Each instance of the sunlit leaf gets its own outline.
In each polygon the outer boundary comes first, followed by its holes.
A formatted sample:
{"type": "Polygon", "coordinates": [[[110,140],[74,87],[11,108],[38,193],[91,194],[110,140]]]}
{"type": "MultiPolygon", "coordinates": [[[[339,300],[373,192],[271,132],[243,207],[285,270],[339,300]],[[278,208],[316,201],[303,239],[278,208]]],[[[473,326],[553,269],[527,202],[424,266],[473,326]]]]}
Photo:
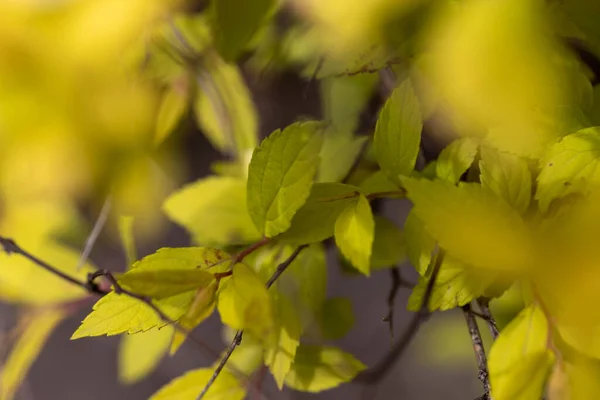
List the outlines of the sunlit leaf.
{"type": "Polygon", "coordinates": [[[293,366],[286,378],[285,382],[286,386],[296,390],[307,392],[319,392],[336,387],[343,383],[351,381],[358,373],[366,368],[364,364],[351,355],[333,347],[326,347],[305,345],[301,345],[297,350],[296,356],[293,366]]]}
{"type": "Polygon", "coordinates": [[[276,325],[276,334],[277,338],[272,347],[268,348],[265,354],[265,363],[269,368],[280,390],[282,389],[286,377],[289,372],[295,357],[297,348],[300,344],[299,340],[302,328],[300,319],[291,303],[284,294],[280,293],[272,289],[271,296],[273,303],[276,325]]]}
{"type": "Polygon", "coordinates": [[[391,221],[381,216],[375,216],[375,227],[373,244],[370,262],[370,269],[374,270],[383,268],[394,267],[403,262],[407,257],[407,249],[406,240],[402,231],[391,221]]]}
{"type": "Polygon", "coordinates": [[[540,308],[534,305],[523,310],[501,333],[494,343],[489,354],[488,365],[493,399],[502,400],[537,400],[542,397],[546,380],[550,373],[555,358],[553,354],[547,347],[548,324],[540,308]]]}
{"type": "Polygon", "coordinates": [[[246,206],[246,185],[244,180],[231,177],[206,177],[186,186],[174,193],[164,202],[163,209],[172,220],[185,227],[192,235],[195,243],[210,245],[219,245],[239,243],[249,243],[260,239],[260,235],[251,219],[246,206]]]}
{"type": "Polygon", "coordinates": [[[233,275],[220,283],[217,304],[217,308],[223,323],[235,329],[245,329],[252,332],[258,337],[268,342],[272,339],[274,323],[272,304],[264,284],[253,271],[243,264],[236,264],[233,268],[233,275]]]}
{"type": "Polygon", "coordinates": [[[501,152],[489,147],[481,147],[481,159],[479,164],[481,173],[480,177],[482,186],[490,189],[514,208],[517,212],[523,213],[528,209],[532,193],[532,179],[529,167],[526,161],[512,154],[501,152]]]}
{"type": "Polygon", "coordinates": [[[0,375],[0,398],[5,399],[12,399],[15,393],[27,374],[31,366],[35,361],[52,332],[60,322],[64,319],[66,315],[64,311],[56,309],[45,309],[26,314],[23,321],[24,325],[16,327],[22,331],[20,331],[16,342],[10,352],[2,368],[0,375]]]}
{"type": "MultiPolygon", "coordinates": [[[[184,375],[176,378],[162,388],[151,397],[152,400],[195,400],[207,384],[211,378],[214,372],[212,368],[203,368],[190,371],[184,375]]],[[[246,390],[242,383],[229,371],[223,369],[203,399],[209,400],[243,400],[246,394],[246,390]]]]}
{"type": "Polygon", "coordinates": [[[403,183],[414,206],[414,212],[425,224],[427,232],[451,255],[474,267],[508,271],[525,269],[531,267],[532,251],[529,234],[519,215],[490,190],[473,183],[464,183],[457,187],[447,182],[405,178],[403,183]],[[508,253],[505,249],[512,249],[508,253]]]}
{"type": "Polygon", "coordinates": [[[423,124],[419,104],[409,80],[405,80],[399,87],[394,90],[386,103],[379,116],[375,131],[374,143],[379,164],[393,182],[399,183],[399,176],[409,176],[414,168],[419,149],[423,124]]]}
{"type": "Polygon", "coordinates": [[[174,329],[170,326],[166,326],[160,329],[151,329],[146,332],[123,336],[120,343],[118,365],[119,378],[123,383],[131,384],[141,380],[154,370],[167,352],[173,335],[174,329]]]}
{"type": "Polygon", "coordinates": [[[254,152],[249,168],[248,185],[248,209],[253,220],[258,229],[268,237],[274,236],[288,229],[295,213],[306,201],[309,195],[318,164],[320,150],[322,141],[321,124],[315,122],[293,123],[282,131],[278,130],[269,135],[254,152]]]}
{"type": "Polygon", "coordinates": [[[343,337],[353,328],[355,320],[351,301],[346,298],[337,297],[333,298],[327,299],[322,308],[320,315],[320,325],[323,338],[327,340],[336,340],[343,337]]]}
{"type": "Polygon", "coordinates": [[[478,146],[477,141],[471,138],[463,138],[453,142],[444,149],[440,154],[436,163],[436,174],[439,178],[453,183],[457,183],[461,177],[469,168],[472,164],[477,154],[478,146]]]}
{"type": "Polygon", "coordinates": [[[370,262],[375,225],[370,205],[368,199],[363,195],[359,195],[354,201],[347,205],[337,218],[335,225],[335,240],[338,247],[341,251],[352,263],[359,271],[366,275],[370,275],[370,262]]]}
{"type": "Polygon", "coordinates": [[[535,197],[539,201],[540,209],[545,212],[553,200],[563,197],[571,193],[586,192],[590,186],[600,184],[600,175],[596,172],[600,153],[600,129],[595,127],[582,130],[565,137],[551,148],[540,163],[541,171],[537,179],[538,183],[535,197]]]}
{"type": "Polygon", "coordinates": [[[229,61],[233,61],[247,46],[258,29],[267,22],[268,18],[274,13],[279,3],[279,0],[261,0],[250,2],[235,0],[221,0],[211,4],[211,9],[214,20],[215,41],[216,46],[223,58],[229,61]]]}
{"type": "Polygon", "coordinates": [[[159,269],[145,270],[140,266],[132,270],[127,272],[118,279],[119,284],[125,289],[129,290],[139,295],[148,296],[157,299],[168,297],[194,290],[201,287],[205,287],[215,280],[213,274],[204,270],[198,269],[173,269],[163,270],[159,269]]]}

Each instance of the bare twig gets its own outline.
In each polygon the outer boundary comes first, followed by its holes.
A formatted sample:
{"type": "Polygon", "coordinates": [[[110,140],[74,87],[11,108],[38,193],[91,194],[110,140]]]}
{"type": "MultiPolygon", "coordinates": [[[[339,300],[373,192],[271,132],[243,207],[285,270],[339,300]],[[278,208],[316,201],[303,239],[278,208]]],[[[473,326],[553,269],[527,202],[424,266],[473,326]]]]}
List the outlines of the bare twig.
{"type": "MultiPolygon", "coordinates": [[[[243,330],[238,330],[234,338],[230,344],[227,350],[213,374],[197,398],[197,400],[203,399],[206,394],[226,365],[229,359],[235,350],[241,343],[243,334],[243,330]]],[[[266,284],[267,289],[270,288],[273,284],[285,270],[297,257],[303,249],[308,245],[304,245],[297,248],[286,260],[279,264],[276,270],[266,284]]]]}
{"type": "Polygon", "coordinates": [[[471,339],[479,370],[478,379],[483,382],[484,394],[484,398],[490,394],[490,390],[489,375],[487,367],[487,360],[480,331],[476,321],[475,316],[472,312],[470,303],[461,307],[468,327],[471,339]]]}
{"type": "Polygon", "coordinates": [[[499,335],[499,331],[495,320],[493,317],[489,308],[489,299],[483,297],[478,299],[477,298],[477,302],[482,315],[487,324],[493,339],[495,340],[499,335]]]}
{"type": "Polygon", "coordinates": [[[421,325],[430,314],[429,307],[429,303],[438,274],[444,259],[445,253],[441,248],[433,261],[433,266],[431,275],[424,293],[420,309],[413,317],[405,331],[398,341],[377,365],[362,372],[354,380],[366,384],[374,384],[380,381],[389,371],[411,342],[421,325]]]}
{"type": "Polygon", "coordinates": [[[391,341],[394,338],[393,325],[394,308],[395,300],[397,293],[401,287],[402,281],[399,269],[395,267],[389,270],[392,281],[392,285],[389,292],[387,300],[388,308],[388,312],[386,316],[383,320],[384,322],[388,322],[391,341]]]}
{"type": "Polygon", "coordinates": [[[91,293],[102,296],[106,295],[108,293],[101,289],[96,285],[88,281],[84,281],[74,278],[36,257],[16,244],[16,242],[11,239],[3,237],[0,237],[0,244],[7,254],[17,254],[23,256],[44,269],[49,272],[91,293]]]}
{"type": "Polygon", "coordinates": [[[108,218],[111,207],[112,200],[110,194],[105,201],[97,218],[92,230],[90,234],[86,240],[85,245],[77,265],[76,270],[79,271],[87,261],[91,252],[108,218]]]}

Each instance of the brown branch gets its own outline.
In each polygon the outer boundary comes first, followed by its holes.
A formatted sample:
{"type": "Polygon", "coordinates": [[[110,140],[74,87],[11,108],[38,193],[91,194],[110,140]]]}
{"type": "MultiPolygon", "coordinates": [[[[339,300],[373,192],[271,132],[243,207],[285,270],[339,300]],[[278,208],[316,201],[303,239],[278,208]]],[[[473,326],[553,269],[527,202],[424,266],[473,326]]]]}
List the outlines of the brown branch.
{"type": "Polygon", "coordinates": [[[378,382],[388,373],[391,368],[406,349],[416,334],[419,329],[421,324],[428,318],[431,313],[429,309],[429,304],[433,291],[434,286],[445,255],[446,254],[441,248],[433,261],[433,266],[431,275],[424,293],[420,309],[413,317],[405,331],[398,341],[377,365],[362,372],[355,378],[355,381],[370,385],[378,382]]]}
{"type": "Polygon", "coordinates": [[[483,398],[489,398],[490,390],[489,375],[487,367],[487,360],[480,331],[476,321],[475,316],[472,312],[470,303],[461,307],[469,330],[473,348],[479,369],[478,378],[483,383],[484,393],[483,398]]]}
{"type": "Polygon", "coordinates": [[[481,313],[482,318],[487,324],[493,339],[496,340],[499,335],[499,330],[497,324],[490,311],[489,306],[489,299],[482,297],[476,300],[481,313]]]}
{"type": "MultiPolygon", "coordinates": [[[[235,350],[241,343],[243,334],[243,330],[238,330],[234,338],[228,347],[226,352],[213,374],[197,398],[197,400],[203,399],[206,394],[226,365],[229,359],[235,350]]],[[[279,277],[297,257],[303,249],[307,247],[307,245],[303,245],[296,248],[296,250],[284,261],[280,264],[266,284],[266,289],[270,288],[279,277]]]]}

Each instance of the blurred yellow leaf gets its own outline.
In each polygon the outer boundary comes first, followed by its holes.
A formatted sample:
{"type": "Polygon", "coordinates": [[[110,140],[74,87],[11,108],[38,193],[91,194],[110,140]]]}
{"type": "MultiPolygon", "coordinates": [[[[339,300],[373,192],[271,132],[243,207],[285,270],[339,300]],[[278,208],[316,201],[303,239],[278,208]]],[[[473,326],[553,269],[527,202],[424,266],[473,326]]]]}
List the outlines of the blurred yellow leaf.
{"type": "Polygon", "coordinates": [[[145,332],[128,335],[124,335],[120,342],[118,364],[119,379],[124,383],[131,384],[140,380],[152,372],[166,353],[171,342],[174,330],[172,326],[166,326],[160,329],[151,329],[145,332]]]}
{"type": "Polygon", "coordinates": [[[24,325],[16,328],[22,329],[16,342],[2,368],[0,376],[0,399],[7,400],[12,399],[15,393],[50,335],[57,325],[65,318],[66,314],[63,310],[57,309],[41,309],[25,314],[23,321],[24,325]]]}

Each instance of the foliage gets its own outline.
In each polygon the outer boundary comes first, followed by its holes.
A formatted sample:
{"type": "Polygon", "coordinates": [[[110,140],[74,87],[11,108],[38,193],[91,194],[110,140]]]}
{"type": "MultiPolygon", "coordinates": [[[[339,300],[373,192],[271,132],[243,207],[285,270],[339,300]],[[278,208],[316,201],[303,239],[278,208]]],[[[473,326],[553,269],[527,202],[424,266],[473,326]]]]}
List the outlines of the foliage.
{"type": "MultiPolygon", "coordinates": [[[[241,399],[252,395],[251,379],[268,369],[279,388],[318,393],[364,377],[365,364],[327,341],[343,338],[355,325],[351,302],[344,298],[327,298],[327,248],[360,277],[391,271],[394,286],[403,284],[395,268],[408,260],[419,276],[407,304],[419,325],[428,311],[462,308],[466,314],[477,300],[481,310],[510,290],[524,305],[492,344],[487,364],[481,365],[484,387],[494,399],[586,399],[600,392],[600,312],[595,302],[599,288],[600,146],[599,72],[571,44],[575,43],[600,60],[600,10],[595,1],[490,0],[336,1],[219,0],[192,13],[183,2],[167,0],[91,1],[45,5],[34,1],[0,4],[0,202],[0,235],[12,237],[27,253],[17,254],[3,243],[0,298],[26,310],[17,328],[20,333],[1,372],[0,398],[11,399],[53,329],[66,317],[100,295],[71,338],[123,335],[119,350],[119,377],[130,384],[149,375],[165,356],[175,354],[186,340],[197,342],[192,331],[215,313],[229,330],[229,347],[212,366],[190,370],[155,393],[153,399],[241,399]],[[320,88],[322,117],[300,118],[264,136],[255,87],[264,76],[277,76],[281,71],[292,72],[320,88]],[[83,203],[94,209],[109,199],[114,205],[108,227],[121,241],[126,258],[126,272],[87,277],[96,268],[89,262],[76,269],[86,230],[76,206],[83,203]],[[213,165],[213,174],[182,185],[185,160],[177,149],[191,122],[224,157],[213,165]],[[160,249],[139,259],[135,241],[155,238],[170,221],[184,228],[194,246],[160,249]],[[400,199],[413,205],[402,227],[382,215],[381,203],[398,211],[400,199]],[[442,150],[431,156],[431,141],[442,150]]],[[[390,295],[390,324],[393,316],[394,288],[390,295]]]]}

